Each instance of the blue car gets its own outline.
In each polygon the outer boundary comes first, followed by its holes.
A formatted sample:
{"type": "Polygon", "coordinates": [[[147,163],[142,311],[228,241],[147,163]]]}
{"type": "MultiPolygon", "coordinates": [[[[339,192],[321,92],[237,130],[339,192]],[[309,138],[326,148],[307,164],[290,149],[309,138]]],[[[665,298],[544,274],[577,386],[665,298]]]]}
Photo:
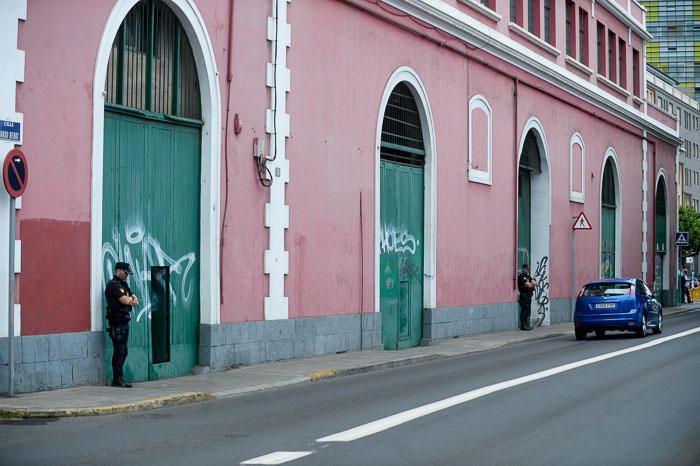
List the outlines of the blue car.
{"type": "Polygon", "coordinates": [[[593,331],[598,337],[602,337],[607,330],[632,331],[636,333],[638,337],[644,337],[650,329],[655,333],[661,333],[663,324],[663,313],[661,304],[656,300],[647,285],[640,279],[615,278],[595,281],[586,284],[580,292],[577,299],[574,317],[575,335],[578,340],[582,340],[587,337],[587,333],[593,331]]]}

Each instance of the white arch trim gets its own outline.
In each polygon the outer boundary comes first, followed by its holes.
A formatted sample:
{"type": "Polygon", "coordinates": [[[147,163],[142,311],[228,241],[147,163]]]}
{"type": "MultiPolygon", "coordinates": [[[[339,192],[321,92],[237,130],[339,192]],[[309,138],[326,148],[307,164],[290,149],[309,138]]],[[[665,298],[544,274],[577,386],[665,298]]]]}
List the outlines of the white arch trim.
{"type": "MultiPolygon", "coordinates": [[[[532,129],[535,133],[541,164],[541,172],[531,178],[531,199],[538,203],[538,208],[531,209],[531,232],[537,232],[531,235],[530,266],[534,275],[541,264],[546,264],[545,271],[549,277],[549,259],[543,260],[550,257],[550,239],[552,200],[551,191],[551,174],[548,141],[542,123],[535,117],[530,117],[522,129],[517,156],[517,167],[519,167],[524,145],[527,135],[532,129]]],[[[551,315],[549,306],[545,306],[545,316],[541,325],[549,325],[551,315]]],[[[549,287],[543,287],[543,293],[548,297],[549,287]]],[[[536,302],[533,306],[533,314],[536,310],[536,302]]]]}
{"type": "MultiPolygon", "coordinates": [[[[663,272],[663,278],[662,289],[669,289],[670,283],[670,270],[669,266],[670,262],[670,256],[669,245],[671,238],[671,224],[669,214],[670,201],[669,197],[668,178],[664,168],[660,168],[657,174],[655,184],[654,209],[654,229],[656,226],[656,221],[655,217],[656,211],[656,196],[658,195],[659,183],[663,178],[664,186],[664,193],[666,205],[666,253],[663,258],[662,268],[663,272]]],[[[656,262],[656,237],[653,242],[654,246],[654,265],[656,262]]]]}
{"type": "MultiPolygon", "coordinates": [[[[175,13],[182,25],[190,42],[196,64],[200,87],[203,125],[201,139],[200,278],[200,322],[206,324],[220,323],[219,289],[220,205],[221,97],[214,51],[205,23],[193,0],[163,0],[175,13]]],[[[138,0],[118,0],[113,7],[103,31],[98,50],[93,85],[92,185],[91,192],[91,283],[90,287],[91,311],[91,330],[99,332],[102,328],[102,204],[105,83],[110,52],[114,39],[123,20],[138,0]]]]}
{"type": "Polygon", "coordinates": [[[602,255],[602,200],[603,180],[605,168],[608,159],[612,159],[613,175],[615,186],[616,216],[615,223],[615,276],[618,277],[622,276],[622,225],[622,198],[622,188],[618,160],[616,152],[613,147],[609,147],[606,151],[603,161],[600,173],[599,202],[599,252],[598,256],[599,260],[599,273],[602,277],[602,263],[600,259],[602,255]]]}
{"type": "Polygon", "coordinates": [[[424,221],[424,257],[423,308],[436,308],[436,198],[437,194],[436,183],[436,150],[435,133],[432,113],[425,88],[416,71],[409,67],[403,66],[394,71],[387,81],[379,107],[376,131],[375,158],[375,227],[374,270],[375,312],[380,312],[380,253],[381,209],[380,162],[381,134],[385,110],[390,96],[396,85],[402,82],[406,83],[413,93],[419,111],[426,153],[425,158],[424,221]]]}
{"type": "Polygon", "coordinates": [[[468,177],[469,181],[491,185],[492,183],[492,109],[485,97],[481,95],[475,95],[469,101],[468,156],[468,177]],[[485,170],[480,167],[475,167],[473,163],[473,143],[475,135],[473,125],[473,114],[475,110],[479,110],[483,111],[487,118],[487,166],[485,170]]]}
{"type": "Polygon", "coordinates": [[[526,137],[530,130],[535,130],[538,136],[537,138],[538,148],[541,158],[544,157],[544,162],[546,162],[546,167],[542,166],[543,174],[547,174],[547,197],[549,201],[546,218],[547,226],[551,225],[551,190],[550,161],[548,147],[548,143],[544,129],[540,121],[535,117],[531,117],[526,123],[521,133],[518,151],[517,167],[519,165],[526,137]]]}
{"type": "Polygon", "coordinates": [[[570,143],[570,161],[569,165],[570,173],[569,179],[570,185],[570,201],[580,203],[585,203],[585,158],[586,160],[585,145],[582,136],[578,132],[573,134],[570,143]],[[580,164],[581,176],[581,191],[574,190],[574,146],[577,145],[581,148],[581,160],[580,164]]]}

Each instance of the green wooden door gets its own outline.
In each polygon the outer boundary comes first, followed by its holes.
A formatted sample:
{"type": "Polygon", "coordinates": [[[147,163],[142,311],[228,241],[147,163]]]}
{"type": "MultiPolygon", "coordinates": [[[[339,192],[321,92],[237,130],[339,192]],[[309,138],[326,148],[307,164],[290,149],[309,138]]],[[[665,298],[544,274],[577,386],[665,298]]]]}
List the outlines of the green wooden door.
{"type": "Polygon", "coordinates": [[[616,190],[612,163],[609,158],[605,165],[602,183],[601,210],[601,278],[613,278],[616,274],[616,217],[617,213],[616,196],[616,190]]]}
{"type": "Polygon", "coordinates": [[[601,224],[602,228],[601,237],[601,278],[613,278],[615,274],[615,208],[605,207],[602,208],[602,215],[601,224]]]}
{"type": "Polygon", "coordinates": [[[380,254],[380,307],[382,314],[382,341],[385,349],[399,349],[419,345],[422,335],[423,279],[423,239],[424,211],[423,207],[424,171],[422,167],[406,165],[382,160],[381,165],[381,209],[380,254]]]}
{"type": "MultiPolygon", "coordinates": [[[[126,380],[139,381],[188,374],[198,360],[199,290],[200,127],[142,118],[130,114],[107,111],[105,115],[103,221],[103,259],[105,281],[111,278],[116,260],[130,262],[135,274],[129,277],[130,286],[142,303],[132,314],[129,342],[129,353],[125,367],[126,380]]],[[[107,337],[105,351],[107,374],[111,379],[111,343],[107,337]]]]}
{"type": "Polygon", "coordinates": [[[519,172],[518,197],[518,269],[519,271],[524,263],[530,265],[531,237],[531,171],[520,167],[519,172]]]}

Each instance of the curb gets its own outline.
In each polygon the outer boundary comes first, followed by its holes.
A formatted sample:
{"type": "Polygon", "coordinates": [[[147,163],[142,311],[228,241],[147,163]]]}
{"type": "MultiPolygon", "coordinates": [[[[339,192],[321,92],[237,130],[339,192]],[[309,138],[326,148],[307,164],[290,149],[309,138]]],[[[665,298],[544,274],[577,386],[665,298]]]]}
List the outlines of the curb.
{"type": "Polygon", "coordinates": [[[673,312],[669,314],[664,314],[665,317],[673,316],[677,315],[681,315],[700,310],[700,306],[696,307],[693,307],[685,309],[681,309],[677,311],[673,312]]]}
{"type": "Polygon", "coordinates": [[[92,407],[70,408],[53,408],[49,409],[39,408],[20,408],[0,407],[0,419],[45,418],[94,416],[125,413],[149,410],[168,406],[172,406],[200,401],[214,400],[212,395],[201,392],[185,392],[175,394],[160,396],[155,398],[129,403],[92,407]]]}

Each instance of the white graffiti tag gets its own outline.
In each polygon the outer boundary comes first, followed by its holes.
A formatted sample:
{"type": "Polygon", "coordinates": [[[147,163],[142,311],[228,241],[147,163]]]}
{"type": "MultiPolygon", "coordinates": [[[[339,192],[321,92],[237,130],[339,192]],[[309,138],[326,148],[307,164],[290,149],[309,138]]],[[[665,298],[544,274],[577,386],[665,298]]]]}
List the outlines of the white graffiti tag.
{"type": "Polygon", "coordinates": [[[394,252],[398,253],[405,252],[412,254],[415,254],[418,242],[413,235],[408,232],[406,228],[399,229],[393,225],[382,225],[380,233],[380,248],[383,253],[394,252]]]}
{"type": "Polygon", "coordinates": [[[130,263],[133,274],[130,279],[130,286],[142,304],[136,317],[137,322],[146,314],[150,320],[152,305],[150,283],[152,266],[169,266],[171,275],[170,299],[173,305],[177,304],[180,298],[185,305],[189,302],[192,294],[192,279],[188,280],[189,273],[196,260],[196,256],[193,251],[177,259],[170,257],[162,248],[159,241],[151,236],[142,226],[127,225],[124,229],[124,242],[121,238],[117,228],[112,229],[112,242],[105,242],[102,249],[103,267],[103,287],[112,278],[114,271],[114,266],[117,261],[122,261],[130,263]],[[176,285],[178,278],[180,283],[179,289],[176,285]]]}

